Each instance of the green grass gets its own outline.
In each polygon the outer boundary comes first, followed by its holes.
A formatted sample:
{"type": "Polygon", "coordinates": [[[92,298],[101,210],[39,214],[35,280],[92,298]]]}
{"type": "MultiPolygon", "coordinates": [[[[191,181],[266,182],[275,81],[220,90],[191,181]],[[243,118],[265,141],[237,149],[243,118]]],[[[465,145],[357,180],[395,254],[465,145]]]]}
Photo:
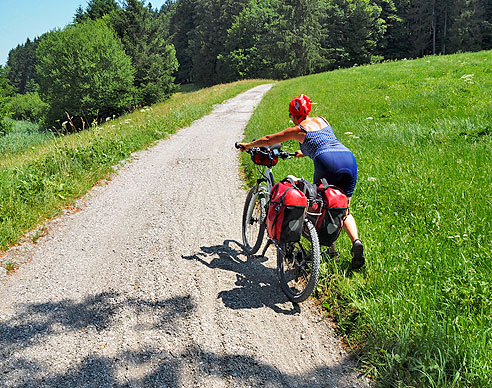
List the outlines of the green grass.
{"type": "MultiPolygon", "coordinates": [[[[279,82],[260,104],[248,126],[245,138],[249,140],[289,127],[288,104],[292,97],[301,93],[309,95],[315,103],[312,115],[321,115],[329,120],[340,140],[354,152],[358,162],[358,182],[351,206],[367,251],[367,264],[361,272],[349,271],[350,243],[345,234],[339,239],[340,261],[324,258],[318,292],[326,311],[336,320],[349,345],[359,353],[369,375],[382,387],[492,387],[492,243],[492,51],[436,57],[353,68],[279,82]]],[[[274,172],[278,179],[292,173],[311,179],[313,170],[311,159],[279,162],[274,172]]],[[[243,154],[243,162],[249,179],[252,175],[252,165],[243,154]]],[[[299,146],[291,141],[285,148],[293,150],[299,146]]]]}
{"type": "Polygon", "coordinates": [[[43,143],[47,140],[53,138],[53,134],[40,128],[38,125],[27,121],[13,121],[14,129],[4,136],[0,136],[0,158],[6,158],[14,154],[19,153],[43,143]]]}
{"type": "Polygon", "coordinates": [[[62,208],[71,204],[100,180],[109,176],[114,170],[114,166],[129,157],[132,152],[140,150],[188,125],[211,111],[214,104],[220,103],[264,81],[248,81],[218,86],[184,94],[178,93],[166,102],[149,108],[145,108],[100,126],[68,136],[41,138],[38,132],[33,130],[16,143],[13,140],[21,130],[17,131],[5,139],[0,139],[0,145],[5,153],[0,154],[0,250],[6,248],[17,241],[28,231],[33,229],[43,220],[57,215],[62,208]]]}

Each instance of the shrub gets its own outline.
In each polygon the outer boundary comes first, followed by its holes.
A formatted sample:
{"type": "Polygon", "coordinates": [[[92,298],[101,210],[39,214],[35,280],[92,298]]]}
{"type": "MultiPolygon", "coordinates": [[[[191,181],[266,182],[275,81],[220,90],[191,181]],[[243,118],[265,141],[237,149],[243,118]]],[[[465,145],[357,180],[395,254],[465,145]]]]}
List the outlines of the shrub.
{"type": "Polygon", "coordinates": [[[42,121],[45,117],[48,109],[48,104],[42,101],[38,93],[34,92],[35,93],[18,94],[11,98],[8,103],[8,107],[11,112],[14,119],[21,120],[25,120],[38,123],[42,121]]]}

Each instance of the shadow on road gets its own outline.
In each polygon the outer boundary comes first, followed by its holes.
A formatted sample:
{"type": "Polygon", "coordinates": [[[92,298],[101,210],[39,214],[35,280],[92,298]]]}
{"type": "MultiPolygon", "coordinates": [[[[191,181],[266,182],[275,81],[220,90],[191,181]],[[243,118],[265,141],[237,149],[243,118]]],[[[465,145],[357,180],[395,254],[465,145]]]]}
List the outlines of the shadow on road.
{"type": "Polygon", "coordinates": [[[198,384],[208,377],[222,380],[221,386],[241,387],[310,388],[353,387],[353,383],[349,385],[343,380],[351,370],[347,368],[348,359],[344,359],[334,369],[326,366],[313,369],[305,374],[296,375],[279,371],[279,369],[260,361],[254,357],[243,355],[218,355],[204,350],[198,346],[192,346],[180,355],[172,354],[154,349],[138,352],[125,351],[112,358],[95,355],[88,356],[75,366],[72,366],[61,372],[47,375],[44,366],[31,360],[19,359],[13,366],[17,375],[20,371],[24,376],[21,382],[9,380],[8,374],[1,374],[0,379],[1,387],[20,388],[74,387],[97,388],[105,387],[118,388],[140,387],[153,388],[175,388],[183,386],[183,373],[187,379],[196,381],[188,386],[208,386],[198,384]],[[135,365],[146,366],[152,365],[151,372],[139,377],[123,377],[121,371],[135,365]]]}
{"type": "Polygon", "coordinates": [[[221,291],[218,296],[226,306],[232,309],[246,309],[259,308],[266,306],[278,313],[287,314],[296,314],[300,312],[300,306],[290,302],[282,291],[279,285],[277,272],[275,268],[269,268],[262,263],[268,259],[261,256],[248,257],[243,251],[242,246],[239,242],[232,240],[225,240],[222,245],[206,246],[201,247],[201,251],[191,256],[183,256],[184,259],[197,261],[210,268],[216,268],[236,273],[236,288],[228,290],[221,291]],[[285,306],[290,306],[290,308],[285,308],[285,306]]]}
{"type": "Polygon", "coordinates": [[[101,333],[119,323],[123,311],[134,314],[150,313],[157,318],[152,322],[152,326],[167,330],[171,330],[175,328],[177,318],[185,316],[193,311],[195,307],[188,296],[156,301],[147,301],[143,299],[124,297],[116,293],[106,292],[87,298],[79,303],[69,299],[55,302],[26,304],[20,306],[16,315],[6,320],[0,321],[0,357],[11,349],[21,349],[34,346],[38,343],[43,342],[47,337],[69,332],[94,332],[101,333]]]}
{"type": "MultiPolygon", "coordinates": [[[[154,347],[151,341],[145,341],[145,332],[159,327],[167,338],[174,338],[189,315],[196,313],[195,305],[188,296],[152,301],[110,292],[89,297],[81,301],[67,299],[60,302],[22,304],[15,313],[0,322],[0,386],[11,388],[56,387],[118,388],[129,387],[182,387],[184,381],[194,381],[193,387],[210,377],[213,381],[221,380],[221,385],[239,387],[283,387],[314,388],[344,386],[344,377],[351,371],[349,358],[341,359],[336,368],[320,367],[303,374],[287,373],[252,356],[241,354],[215,354],[193,343],[183,350],[172,350],[154,347]],[[125,316],[139,313],[152,318],[142,327],[129,327],[131,331],[142,333],[142,339],[107,353],[97,346],[92,349],[85,343],[84,335],[89,335],[92,342],[96,340],[111,342],[115,328],[128,326],[125,316]],[[53,365],[49,364],[36,352],[48,349],[53,365]],[[72,337],[72,348],[66,345],[58,349],[57,345],[65,342],[69,333],[79,333],[72,337]]],[[[214,257],[209,265],[238,272],[242,276],[257,280],[244,283],[237,289],[222,293],[223,302],[236,308],[255,307],[256,303],[248,302],[244,299],[261,299],[264,304],[272,306],[284,299],[278,287],[270,284],[275,278],[274,271],[263,267],[258,260],[243,262],[239,260],[239,251],[225,247],[225,246],[205,248],[214,257]]]]}

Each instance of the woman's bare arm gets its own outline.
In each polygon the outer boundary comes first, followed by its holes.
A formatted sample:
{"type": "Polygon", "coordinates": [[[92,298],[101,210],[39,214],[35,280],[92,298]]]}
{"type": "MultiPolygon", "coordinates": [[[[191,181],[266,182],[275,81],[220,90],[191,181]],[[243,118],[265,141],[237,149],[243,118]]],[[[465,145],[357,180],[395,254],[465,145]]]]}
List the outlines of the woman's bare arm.
{"type": "Polygon", "coordinates": [[[239,143],[239,147],[240,146],[246,150],[254,147],[258,147],[269,146],[278,143],[293,139],[302,143],[305,137],[305,133],[297,126],[294,127],[290,127],[280,132],[262,137],[249,143],[239,143]]]}

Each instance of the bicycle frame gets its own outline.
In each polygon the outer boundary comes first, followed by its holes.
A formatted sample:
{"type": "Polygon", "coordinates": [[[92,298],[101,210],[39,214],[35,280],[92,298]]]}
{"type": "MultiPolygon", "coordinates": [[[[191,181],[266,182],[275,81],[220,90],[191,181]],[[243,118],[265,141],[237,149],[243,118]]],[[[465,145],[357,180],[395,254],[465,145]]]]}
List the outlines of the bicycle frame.
{"type": "Polygon", "coordinates": [[[260,187],[261,183],[265,182],[266,184],[267,182],[266,190],[267,194],[269,194],[275,184],[275,182],[273,174],[272,167],[268,167],[266,165],[265,168],[263,172],[261,177],[257,179],[257,184],[256,182],[257,187],[260,187]]]}
{"type": "MultiPolygon", "coordinates": [[[[295,303],[299,303],[307,299],[314,289],[319,275],[320,259],[320,247],[316,229],[312,222],[306,217],[303,224],[302,238],[294,242],[281,242],[269,237],[261,255],[264,257],[269,246],[274,245],[277,250],[277,267],[279,275],[281,288],[290,300],[295,303]]],[[[245,251],[248,255],[254,255],[262,245],[271,198],[271,192],[275,184],[272,168],[278,161],[272,159],[272,154],[265,154],[269,159],[262,159],[265,155],[264,150],[262,155],[252,154],[253,162],[257,165],[257,169],[261,176],[256,180],[256,184],[249,190],[243,212],[243,239],[245,251]],[[250,241],[250,226],[252,232],[250,241]]],[[[272,150],[266,149],[266,153],[272,151],[276,157],[287,159],[295,157],[297,153],[289,153],[281,150],[279,145],[272,150]]],[[[247,152],[257,152],[254,148],[247,152]]],[[[237,142],[235,148],[239,148],[237,142]]]]}

